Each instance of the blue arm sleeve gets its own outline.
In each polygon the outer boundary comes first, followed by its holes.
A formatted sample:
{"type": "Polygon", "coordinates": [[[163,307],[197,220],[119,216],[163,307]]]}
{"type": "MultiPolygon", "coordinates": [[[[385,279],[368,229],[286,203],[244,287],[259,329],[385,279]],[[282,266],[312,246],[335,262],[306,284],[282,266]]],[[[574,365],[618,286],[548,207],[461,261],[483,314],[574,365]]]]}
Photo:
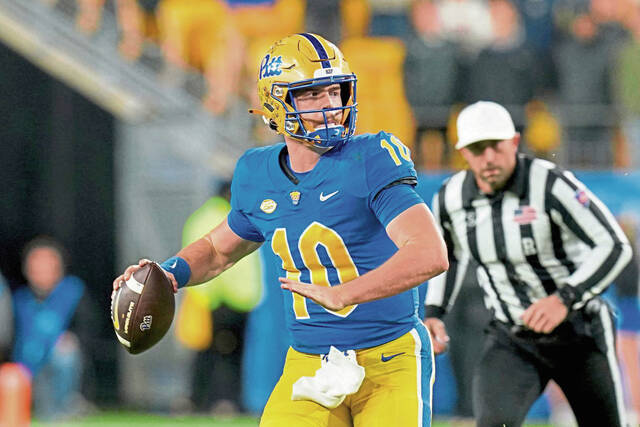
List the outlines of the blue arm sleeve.
{"type": "Polygon", "coordinates": [[[398,184],[382,190],[374,199],[370,201],[370,206],[373,211],[380,222],[386,227],[396,216],[415,204],[424,203],[423,199],[417,193],[411,185],[405,184],[398,184]]]}
{"type": "Polygon", "coordinates": [[[264,242],[264,237],[241,211],[233,209],[229,213],[227,219],[230,227],[234,233],[246,240],[257,242],[264,242]]]}

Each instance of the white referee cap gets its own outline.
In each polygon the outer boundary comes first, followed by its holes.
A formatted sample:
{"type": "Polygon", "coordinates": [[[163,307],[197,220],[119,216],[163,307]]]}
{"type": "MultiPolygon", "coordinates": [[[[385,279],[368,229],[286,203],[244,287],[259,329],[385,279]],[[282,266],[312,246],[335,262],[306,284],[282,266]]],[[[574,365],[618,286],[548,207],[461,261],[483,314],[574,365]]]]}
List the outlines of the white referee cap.
{"type": "Polygon", "coordinates": [[[457,121],[458,142],[454,148],[459,149],[480,141],[491,140],[504,140],[513,138],[516,134],[515,126],[509,113],[504,107],[494,102],[484,101],[479,101],[464,108],[459,114],[457,121]]]}

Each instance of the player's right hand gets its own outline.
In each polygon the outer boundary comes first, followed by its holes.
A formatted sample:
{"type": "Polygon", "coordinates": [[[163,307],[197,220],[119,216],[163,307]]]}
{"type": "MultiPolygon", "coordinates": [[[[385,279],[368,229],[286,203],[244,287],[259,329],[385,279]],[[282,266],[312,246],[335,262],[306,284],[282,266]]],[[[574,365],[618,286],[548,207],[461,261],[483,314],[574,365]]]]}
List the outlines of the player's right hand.
{"type": "Polygon", "coordinates": [[[423,322],[429,331],[433,339],[432,341],[434,354],[440,354],[444,353],[448,350],[450,337],[447,334],[444,322],[436,317],[429,318],[425,318],[423,322]]]}
{"type": "MultiPolygon", "coordinates": [[[[131,265],[126,268],[123,274],[119,276],[113,281],[112,288],[112,299],[116,290],[123,286],[127,280],[129,280],[134,273],[146,265],[154,261],[147,259],[140,259],[137,264],[131,265]]],[[[174,294],[178,292],[178,284],[173,274],[163,269],[165,274],[172,284],[174,294]]]]}
{"type": "Polygon", "coordinates": [[[113,282],[112,287],[114,292],[122,286],[124,285],[127,280],[129,280],[133,273],[141,268],[145,265],[150,263],[153,261],[146,259],[140,259],[138,264],[128,266],[125,270],[124,273],[117,277],[113,282]]]}

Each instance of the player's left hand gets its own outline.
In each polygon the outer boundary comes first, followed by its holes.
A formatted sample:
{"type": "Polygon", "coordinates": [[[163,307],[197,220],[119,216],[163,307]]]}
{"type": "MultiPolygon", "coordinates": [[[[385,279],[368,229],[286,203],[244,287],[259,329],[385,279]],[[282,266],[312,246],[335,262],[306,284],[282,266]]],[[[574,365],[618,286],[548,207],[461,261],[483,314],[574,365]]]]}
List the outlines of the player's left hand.
{"type": "Polygon", "coordinates": [[[337,291],[337,287],[330,287],[304,283],[281,277],[279,280],[281,283],[281,288],[289,290],[312,300],[318,304],[329,310],[338,311],[345,307],[340,298],[337,291]]]}
{"type": "Polygon", "coordinates": [[[523,314],[522,319],[526,327],[538,333],[550,333],[565,319],[568,313],[568,308],[557,295],[553,294],[537,301],[527,308],[523,314]]]}

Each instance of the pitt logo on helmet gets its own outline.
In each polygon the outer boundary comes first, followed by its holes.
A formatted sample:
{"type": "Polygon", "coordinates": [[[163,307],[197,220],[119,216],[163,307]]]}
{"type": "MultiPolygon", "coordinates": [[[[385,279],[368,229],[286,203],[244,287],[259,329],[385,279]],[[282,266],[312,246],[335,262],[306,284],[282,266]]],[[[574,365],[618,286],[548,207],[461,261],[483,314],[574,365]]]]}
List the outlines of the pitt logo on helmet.
{"type": "Polygon", "coordinates": [[[264,58],[260,66],[259,80],[265,77],[270,77],[280,75],[282,72],[281,68],[282,62],[282,56],[275,57],[271,57],[268,53],[264,58]]]}
{"type": "Polygon", "coordinates": [[[261,61],[258,76],[258,93],[262,109],[248,110],[252,113],[261,114],[266,124],[276,132],[306,143],[321,153],[346,143],[354,135],[357,111],[356,94],[356,77],[351,71],[341,51],[333,44],[320,36],[309,33],[300,33],[281,39],[270,48],[261,61]],[[341,105],[315,110],[299,110],[296,105],[294,91],[332,85],[340,85],[341,105]],[[303,119],[303,114],[321,114],[324,125],[313,125],[303,119]],[[336,124],[335,117],[339,118],[336,124]]]}

